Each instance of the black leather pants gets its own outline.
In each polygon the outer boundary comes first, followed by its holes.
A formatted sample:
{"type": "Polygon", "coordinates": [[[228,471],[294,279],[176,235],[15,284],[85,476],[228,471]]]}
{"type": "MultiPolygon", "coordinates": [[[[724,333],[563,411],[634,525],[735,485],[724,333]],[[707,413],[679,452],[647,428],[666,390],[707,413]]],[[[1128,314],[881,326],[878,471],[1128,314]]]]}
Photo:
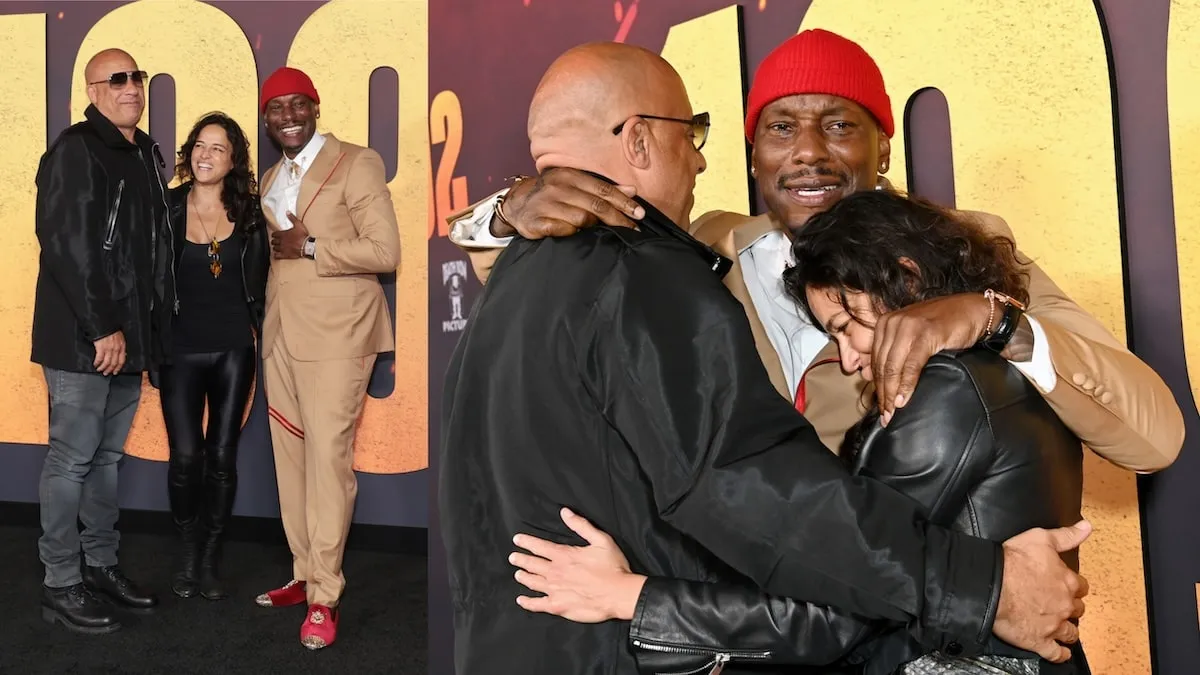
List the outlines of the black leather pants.
{"type": "MultiPolygon", "coordinates": [[[[237,449],[244,414],[256,369],[256,350],[251,346],[226,352],[174,354],[171,365],[163,367],[161,375],[161,401],[170,450],[168,471],[169,497],[172,516],[185,541],[175,592],[185,598],[195,593],[194,582],[207,574],[215,579],[215,570],[222,534],[230,518],[237,485],[237,449]],[[206,402],[208,409],[207,429],[202,425],[206,402]]],[[[223,595],[219,588],[213,594],[223,595]]]]}

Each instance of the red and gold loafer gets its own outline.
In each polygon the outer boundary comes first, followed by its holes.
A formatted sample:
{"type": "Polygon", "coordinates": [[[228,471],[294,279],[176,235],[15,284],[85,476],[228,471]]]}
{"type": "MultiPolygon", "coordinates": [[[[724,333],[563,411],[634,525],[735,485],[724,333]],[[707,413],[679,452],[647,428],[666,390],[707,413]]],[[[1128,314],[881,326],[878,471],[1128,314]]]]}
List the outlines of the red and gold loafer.
{"type": "Polygon", "coordinates": [[[302,645],[311,650],[322,649],[332,644],[336,638],[338,619],[338,610],[314,603],[308,607],[308,612],[300,631],[300,640],[302,645]]]}
{"type": "Polygon", "coordinates": [[[301,580],[291,580],[282,587],[269,591],[256,597],[256,602],[259,606],[268,607],[284,607],[298,605],[306,602],[306,582],[301,580]]]}

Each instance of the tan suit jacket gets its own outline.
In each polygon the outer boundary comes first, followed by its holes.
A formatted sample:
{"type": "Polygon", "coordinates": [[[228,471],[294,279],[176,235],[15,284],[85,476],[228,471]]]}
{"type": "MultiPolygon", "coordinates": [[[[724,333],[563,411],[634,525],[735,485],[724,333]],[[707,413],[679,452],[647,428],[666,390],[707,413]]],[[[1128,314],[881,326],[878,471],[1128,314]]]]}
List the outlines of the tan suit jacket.
{"type": "MultiPolygon", "coordinates": [[[[355,358],[395,350],[393,324],[377,274],[394,272],[399,264],[399,232],[381,157],[374,150],[337,140],[332,134],[325,134],[325,143],[302,178],[296,213],[317,243],[315,259],[272,260],[268,280],[263,334],[264,356],[269,356],[281,331],[291,356],[300,362],[355,358]]],[[[282,160],[265,173],[260,194],[267,195],[282,164],[282,160]]],[[[263,209],[272,233],[280,228],[270,209],[263,209]]]]}
{"type": "MultiPolygon", "coordinates": [[[[1099,455],[1124,468],[1137,471],[1155,471],[1171,464],[1181,449],[1184,433],[1182,413],[1162,378],[1115,339],[1098,321],[1078,306],[1034,263],[1029,268],[1029,314],[1036,318],[1046,334],[1057,383],[1052,393],[1042,393],[1063,422],[1099,455]],[[1094,395],[1097,386],[1102,387],[1103,395],[1094,395]]],[[[790,391],[778,355],[768,337],[745,284],[738,253],[762,235],[779,226],[767,215],[752,217],[727,212],[709,212],[692,223],[691,234],[734,262],[723,282],[744,307],[762,361],[778,393],[793,402],[796,392],[790,391]]],[[[859,374],[842,372],[835,342],[831,341],[816,357],[805,374],[807,404],[805,414],[827,446],[837,450],[847,430],[862,417],[871,401],[870,385],[859,374]]],[[[467,249],[478,277],[484,282],[501,249],[467,249]]],[[[1004,220],[988,213],[959,212],[995,234],[1014,238],[1004,220]]]]}

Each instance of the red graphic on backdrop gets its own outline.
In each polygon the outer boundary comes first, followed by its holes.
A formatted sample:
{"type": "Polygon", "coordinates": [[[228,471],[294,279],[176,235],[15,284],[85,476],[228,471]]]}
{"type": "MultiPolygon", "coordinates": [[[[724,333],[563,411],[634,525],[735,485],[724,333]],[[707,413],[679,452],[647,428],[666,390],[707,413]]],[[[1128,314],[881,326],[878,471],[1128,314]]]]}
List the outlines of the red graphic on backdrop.
{"type": "Polygon", "coordinates": [[[620,0],[614,1],[614,13],[616,21],[620,24],[616,35],[613,40],[615,42],[624,42],[635,19],[636,21],[638,5],[640,0],[632,0],[627,11],[620,0]]]}

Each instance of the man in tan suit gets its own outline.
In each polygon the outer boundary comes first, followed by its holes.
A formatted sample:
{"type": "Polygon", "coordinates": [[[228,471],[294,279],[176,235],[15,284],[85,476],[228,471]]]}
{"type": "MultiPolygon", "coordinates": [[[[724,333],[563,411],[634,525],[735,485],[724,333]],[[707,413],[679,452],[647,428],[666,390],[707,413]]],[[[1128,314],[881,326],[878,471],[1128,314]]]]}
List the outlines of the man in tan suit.
{"type": "MultiPolygon", "coordinates": [[[[790,230],[801,228],[808,218],[856,190],[886,189],[893,124],[891,107],[878,66],[858,44],[826,31],[811,29],[789,39],[764,60],[755,77],[748,100],[746,135],[752,146],[752,173],[770,211],[758,218],[723,212],[704,213],[689,226],[691,234],[735,262],[724,283],[745,308],[762,361],[779,393],[796,404],[831,449],[838,449],[846,431],[864,412],[874,396],[886,420],[905,401],[928,357],[942,350],[967,348],[991,336],[1006,306],[976,294],[952,296],[908,307],[883,318],[875,332],[874,387],[839,366],[837,347],[818,327],[809,326],[783,291],[780,278],[790,259],[790,230]]],[[[1154,472],[1171,464],[1181,448],[1184,428],[1179,406],[1161,378],[1069,298],[1035,264],[1029,264],[1031,303],[1000,353],[1033,382],[1062,419],[1096,453],[1122,467],[1140,472],[1154,472]]],[[[468,251],[480,280],[485,278],[510,235],[519,231],[523,237],[563,236],[596,222],[632,226],[627,217],[640,218],[640,207],[621,190],[574,170],[556,169],[517,183],[452,218],[451,240],[468,251]]],[[[986,228],[1012,238],[1012,232],[1000,217],[981,213],[965,213],[986,228]]]]}
{"type": "Polygon", "coordinates": [[[270,270],[262,340],[266,390],[283,525],[294,558],[292,581],[257,598],[258,605],[275,607],[309,603],[300,634],[303,646],[315,650],[333,644],[337,631],[339,599],[345,584],[341,563],[358,487],[352,466],[355,429],[377,354],[394,350],[393,324],[377,274],[394,272],[399,262],[399,234],[381,157],[376,152],[316,131],[320,99],[310,79],[301,71],[281,67],[263,84],[262,107],[268,135],[281,147],[284,157],[263,175],[261,203],[272,234],[273,261],[270,270]]]}

